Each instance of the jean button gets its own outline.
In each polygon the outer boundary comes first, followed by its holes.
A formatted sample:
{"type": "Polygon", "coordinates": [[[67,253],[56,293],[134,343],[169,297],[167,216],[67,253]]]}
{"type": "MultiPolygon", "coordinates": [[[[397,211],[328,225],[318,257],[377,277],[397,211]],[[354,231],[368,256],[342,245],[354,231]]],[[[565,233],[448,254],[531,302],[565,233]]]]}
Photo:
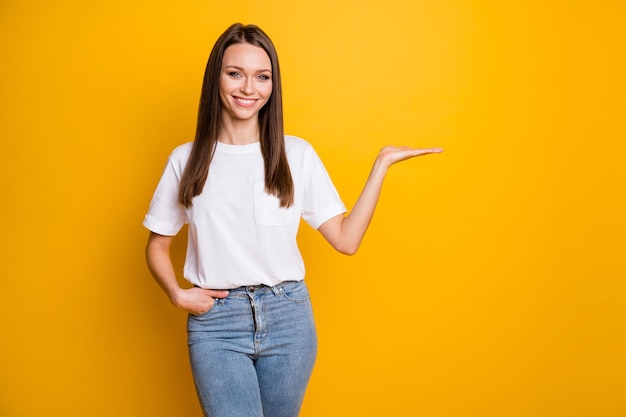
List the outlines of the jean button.
{"type": "Polygon", "coordinates": [[[252,287],[248,287],[249,292],[254,292],[255,290],[255,288],[251,286],[252,287]]]}

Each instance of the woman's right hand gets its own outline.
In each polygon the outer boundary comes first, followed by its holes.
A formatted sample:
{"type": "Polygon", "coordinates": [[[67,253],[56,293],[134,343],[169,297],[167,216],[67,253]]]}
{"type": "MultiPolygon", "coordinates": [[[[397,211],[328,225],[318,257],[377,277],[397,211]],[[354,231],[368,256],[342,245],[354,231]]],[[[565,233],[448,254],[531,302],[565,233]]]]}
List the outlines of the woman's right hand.
{"type": "Polygon", "coordinates": [[[176,293],[171,302],[176,306],[193,315],[199,315],[208,312],[214,305],[216,298],[224,298],[228,296],[229,292],[225,290],[218,290],[204,289],[197,287],[193,287],[188,289],[182,289],[176,293]]]}
{"type": "Polygon", "coordinates": [[[204,289],[197,287],[186,289],[180,288],[176,278],[176,274],[170,256],[170,249],[174,236],[161,235],[151,231],[146,248],[146,257],[149,269],[152,275],[167,295],[173,304],[189,313],[196,315],[204,313],[208,311],[213,307],[215,298],[224,298],[228,296],[229,292],[224,290],[218,290],[204,289]]]}

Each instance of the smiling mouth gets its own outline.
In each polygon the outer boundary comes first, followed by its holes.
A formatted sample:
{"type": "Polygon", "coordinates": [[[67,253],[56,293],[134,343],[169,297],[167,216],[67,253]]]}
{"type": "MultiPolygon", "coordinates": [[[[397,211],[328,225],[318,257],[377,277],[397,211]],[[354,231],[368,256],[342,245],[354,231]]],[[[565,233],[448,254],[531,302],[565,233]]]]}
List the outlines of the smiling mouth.
{"type": "Polygon", "coordinates": [[[250,107],[256,103],[257,99],[246,99],[239,97],[233,96],[234,99],[237,104],[243,107],[250,107]]]}

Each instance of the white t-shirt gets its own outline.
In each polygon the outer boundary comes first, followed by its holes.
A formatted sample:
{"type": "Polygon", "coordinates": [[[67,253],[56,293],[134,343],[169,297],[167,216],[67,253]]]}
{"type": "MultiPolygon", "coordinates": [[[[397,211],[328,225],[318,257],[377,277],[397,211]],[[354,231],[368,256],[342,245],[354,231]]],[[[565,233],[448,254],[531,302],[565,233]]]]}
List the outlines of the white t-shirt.
{"type": "Polygon", "coordinates": [[[185,223],[189,223],[187,252],[183,276],[193,284],[204,288],[229,289],[247,285],[263,284],[272,286],[284,281],[298,281],[304,279],[304,263],[297,245],[296,236],[301,217],[316,230],[331,217],[347,212],[321,161],[310,144],[297,137],[285,136],[285,145],[295,191],[294,204],[288,209],[280,208],[278,198],[266,192],[264,184],[264,164],[259,142],[248,145],[230,145],[218,142],[210,167],[206,183],[201,194],[195,197],[191,208],[186,208],[178,202],[179,182],[191,151],[192,143],[181,145],[172,152],[143,222],[145,227],[159,235],[175,236],[185,223]]]}

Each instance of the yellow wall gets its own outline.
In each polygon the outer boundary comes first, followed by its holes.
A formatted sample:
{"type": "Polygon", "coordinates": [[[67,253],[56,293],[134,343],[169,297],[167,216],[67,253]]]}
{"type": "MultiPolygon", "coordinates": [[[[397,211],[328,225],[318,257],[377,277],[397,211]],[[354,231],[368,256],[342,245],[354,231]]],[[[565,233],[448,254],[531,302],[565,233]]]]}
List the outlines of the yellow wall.
{"type": "MultiPolygon", "coordinates": [[[[232,22],[257,23],[271,35],[279,50],[284,76],[287,131],[313,142],[348,206],[354,202],[378,148],[386,144],[445,147],[446,152],[393,167],[379,209],[359,255],[342,258],[306,225],[300,235],[319,328],[320,354],[301,416],[547,417],[626,416],[625,263],[626,95],[624,58],[626,3],[617,0],[409,1],[270,1],[3,1],[0,5],[0,92],[2,267],[0,295],[0,417],[68,416],[200,417],[187,362],[183,313],[173,308],[148,275],[142,255],[147,233],[140,224],[170,149],[192,138],[204,64],[215,38],[232,22]]],[[[183,241],[174,249],[178,266],[182,263],[183,241]]]]}

